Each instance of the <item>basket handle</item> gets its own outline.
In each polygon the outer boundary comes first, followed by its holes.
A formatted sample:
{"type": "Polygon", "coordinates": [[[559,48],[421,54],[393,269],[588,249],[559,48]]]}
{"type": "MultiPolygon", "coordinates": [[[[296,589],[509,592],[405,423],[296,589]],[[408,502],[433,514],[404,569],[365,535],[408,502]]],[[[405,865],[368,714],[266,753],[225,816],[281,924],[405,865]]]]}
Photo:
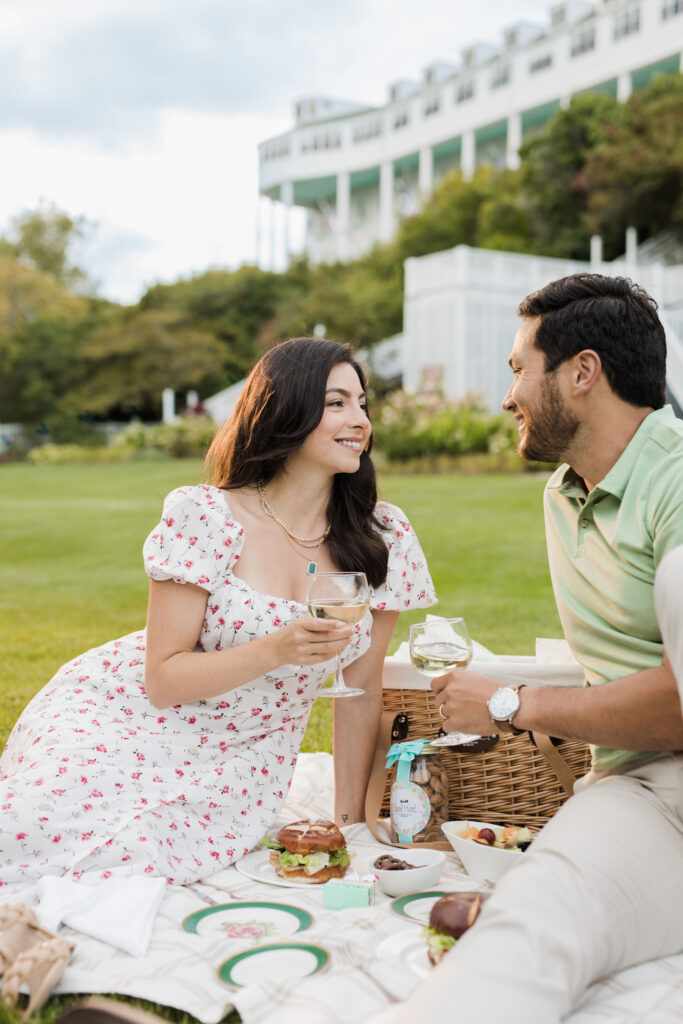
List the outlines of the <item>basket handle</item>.
{"type": "Polygon", "coordinates": [[[365,798],[365,811],[366,823],[374,838],[382,844],[401,848],[416,847],[450,850],[450,845],[446,840],[422,843],[395,843],[391,842],[379,832],[378,824],[386,783],[387,774],[385,763],[386,755],[391,744],[393,723],[396,716],[392,711],[382,711],[377,737],[373,762],[365,798]]]}
{"type": "Polygon", "coordinates": [[[549,764],[569,798],[573,795],[576,777],[560,753],[547,735],[535,732],[529,732],[530,737],[549,764]]]}

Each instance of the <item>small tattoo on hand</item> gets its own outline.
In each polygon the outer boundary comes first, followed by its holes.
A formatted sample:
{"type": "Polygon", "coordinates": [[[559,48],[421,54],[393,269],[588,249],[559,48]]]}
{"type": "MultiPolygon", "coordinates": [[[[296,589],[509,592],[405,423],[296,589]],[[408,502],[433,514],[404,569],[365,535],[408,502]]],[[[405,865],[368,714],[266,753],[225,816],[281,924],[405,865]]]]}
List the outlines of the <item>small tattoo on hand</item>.
{"type": "Polygon", "coordinates": [[[349,814],[342,814],[342,820],[345,824],[348,820],[349,814]]]}

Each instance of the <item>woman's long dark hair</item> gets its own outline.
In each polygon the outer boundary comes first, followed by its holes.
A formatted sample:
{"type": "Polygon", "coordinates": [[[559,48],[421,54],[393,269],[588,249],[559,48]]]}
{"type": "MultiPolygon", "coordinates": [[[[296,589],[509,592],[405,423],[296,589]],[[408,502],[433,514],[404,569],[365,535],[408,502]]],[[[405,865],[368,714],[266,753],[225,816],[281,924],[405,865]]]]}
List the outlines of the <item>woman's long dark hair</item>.
{"type": "MultiPolygon", "coordinates": [[[[206,456],[205,477],[215,486],[232,489],[269,482],[284,466],[286,459],[301,446],[305,439],[320,423],[324,412],[327,381],[333,366],[346,362],[353,367],[364,391],[366,387],[364,374],[348,347],[331,341],[304,337],[283,342],[264,355],[251,372],[233,413],[217,433],[206,456]]],[[[383,528],[374,515],[377,496],[375,468],[369,455],[372,444],[372,436],[366,451],[362,452],[358,472],[335,474],[327,515],[331,528],[327,543],[334,563],[343,571],[364,571],[371,586],[379,586],[387,577],[388,549],[377,530],[383,528]]]]}

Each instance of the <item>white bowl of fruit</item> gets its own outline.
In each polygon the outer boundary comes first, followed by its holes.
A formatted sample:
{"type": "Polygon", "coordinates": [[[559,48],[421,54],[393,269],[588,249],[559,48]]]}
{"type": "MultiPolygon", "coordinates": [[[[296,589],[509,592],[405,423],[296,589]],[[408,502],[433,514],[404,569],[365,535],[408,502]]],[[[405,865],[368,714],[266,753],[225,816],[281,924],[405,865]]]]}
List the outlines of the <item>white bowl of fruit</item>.
{"type": "Polygon", "coordinates": [[[441,827],[444,834],[470,876],[480,881],[494,883],[516,863],[533,838],[533,834],[529,829],[513,826],[505,827],[489,823],[466,820],[445,822],[441,827]]]}

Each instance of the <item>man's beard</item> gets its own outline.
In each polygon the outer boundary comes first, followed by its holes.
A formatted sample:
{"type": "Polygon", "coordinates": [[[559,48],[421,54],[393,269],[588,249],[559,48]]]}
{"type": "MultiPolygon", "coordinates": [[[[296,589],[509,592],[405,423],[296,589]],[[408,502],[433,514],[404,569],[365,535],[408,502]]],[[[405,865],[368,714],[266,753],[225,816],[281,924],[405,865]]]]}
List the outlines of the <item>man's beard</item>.
{"type": "Polygon", "coordinates": [[[521,438],[517,451],[519,455],[529,461],[554,462],[564,461],[566,453],[579,428],[579,421],[566,407],[561,396],[555,375],[548,374],[543,381],[539,405],[534,414],[526,413],[524,420],[525,435],[521,438]]]}

